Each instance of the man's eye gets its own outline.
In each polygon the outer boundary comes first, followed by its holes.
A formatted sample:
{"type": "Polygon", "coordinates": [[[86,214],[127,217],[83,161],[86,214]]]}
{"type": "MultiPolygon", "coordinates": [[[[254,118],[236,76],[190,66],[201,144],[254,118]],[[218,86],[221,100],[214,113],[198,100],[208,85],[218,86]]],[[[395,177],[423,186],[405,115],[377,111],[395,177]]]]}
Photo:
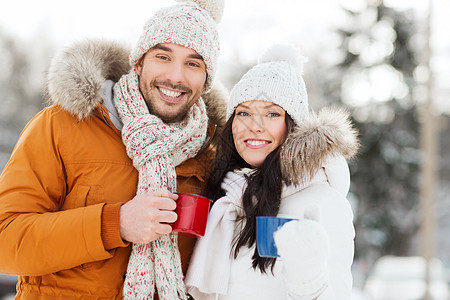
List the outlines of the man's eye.
{"type": "Polygon", "coordinates": [[[200,64],[193,62],[188,62],[188,65],[194,67],[200,67],[200,64]]]}
{"type": "Polygon", "coordinates": [[[169,58],[167,56],[159,55],[155,57],[159,58],[158,59],[164,60],[168,60],[169,58]]]}

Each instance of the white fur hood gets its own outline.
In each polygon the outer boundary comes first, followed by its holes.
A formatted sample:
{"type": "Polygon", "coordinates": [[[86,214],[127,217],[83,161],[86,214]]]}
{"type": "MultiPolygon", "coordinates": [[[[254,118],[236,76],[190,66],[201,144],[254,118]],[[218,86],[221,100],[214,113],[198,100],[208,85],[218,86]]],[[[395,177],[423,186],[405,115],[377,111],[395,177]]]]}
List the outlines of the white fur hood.
{"type": "MultiPolygon", "coordinates": [[[[98,104],[102,103],[103,91],[107,80],[118,81],[120,77],[130,71],[129,58],[130,49],[120,43],[114,41],[100,40],[86,40],[77,43],[57,54],[51,63],[48,73],[48,78],[46,88],[46,92],[49,104],[58,104],[63,108],[81,120],[88,118],[93,115],[98,104]]],[[[218,82],[211,92],[202,96],[207,107],[210,124],[216,124],[220,129],[225,121],[225,113],[228,97],[228,91],[218,82]]]]}
{"type": "MultiPolygon", "coordinates": [[[[281,150],[281,165],[283,178],[286,182],[295,184],[304,183],[311,179],[314,174],[321,168],[335,158],[343,157],[348,160],[354,158],[359,147],[358,135],[357,131],[353,126],[349,118],[349,113],[343,109],[327,108],[320,109],[319,113],[310,112],[303,122],[295,127],[294,131],[290,133],[281,150]]],[[[342,163],[338,164],[342,167],[342,163]]]]}

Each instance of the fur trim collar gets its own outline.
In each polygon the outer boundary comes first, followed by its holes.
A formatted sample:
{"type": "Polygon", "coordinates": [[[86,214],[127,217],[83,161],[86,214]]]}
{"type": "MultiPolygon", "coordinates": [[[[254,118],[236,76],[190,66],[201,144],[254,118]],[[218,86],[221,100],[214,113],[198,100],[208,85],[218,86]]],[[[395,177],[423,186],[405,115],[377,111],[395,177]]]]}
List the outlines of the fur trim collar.
{"type": "Polygon", "coordinates": [[[289,183],[296,184],[303,183],[309,180],[327,161],[331,157],[335,157],[341,155],[347,159],[353,158],[356,154],[359,147],[358,132],[353,126],[349,118],[349,113],[343,109],[327,108],[323,108],[318,114],[311,112],[306,119],[291,132],[283,145],[281,152],[281,167],[284,180],[289,183]]]}
{"type": "MultiPolygon", "coordinates": [[[[107,80],[111,80],[117,82],[121,76],[129,72],[130,68],[128,57],[130,52],[129,48],[115,41],[99,40],[87,40],[77,43],[57,54],[51,63],[48,73],[48,79],[45,91],[49,104],[58,104],[63,108],[81,120],[91,117],[95,112],[96,107],[103,101],[103,91],[107,80]]],[[[225,113],[228,96],[227,90],[220,83],[210,92],[202,96],[206,105],[210,124],[216,124],[220,130],[225,123],[225,113]]]]}

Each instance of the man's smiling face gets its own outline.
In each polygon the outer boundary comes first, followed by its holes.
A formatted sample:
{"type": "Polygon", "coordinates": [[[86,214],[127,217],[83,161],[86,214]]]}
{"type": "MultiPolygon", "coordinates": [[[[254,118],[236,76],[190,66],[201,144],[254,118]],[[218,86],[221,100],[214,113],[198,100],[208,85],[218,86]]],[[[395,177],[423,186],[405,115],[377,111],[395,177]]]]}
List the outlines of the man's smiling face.
{"type": "Polygon", "coordinates": [[[139,77],[139,87],[148,107],[150,113],[157,116],[167,123],[179,121],[183,118],[192,105],[199,99],[204,90],[207,76],[206,65],[200,55],[192,49],[172,43],[163,43],[152,47],[136,65],[136,71],[139,77]]]}

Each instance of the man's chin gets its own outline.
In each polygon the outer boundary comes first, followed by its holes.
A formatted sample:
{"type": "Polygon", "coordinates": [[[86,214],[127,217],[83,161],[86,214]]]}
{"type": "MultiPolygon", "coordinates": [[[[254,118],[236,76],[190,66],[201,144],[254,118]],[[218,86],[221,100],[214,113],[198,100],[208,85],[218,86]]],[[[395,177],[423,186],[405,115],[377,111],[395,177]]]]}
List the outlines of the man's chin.
{"type": "Polygon", "coordinates": [[[164,99],[153,98],[153,102],[146,102],[149,112],[154,115],[158,117],[166,123],[171,123],[176,122],[182,120],[185,116],[190,107],[186,107],[187,103],[173,103],[162,100],[164,99]]]}
{"type": "Polygon", "coordinates": [[[186,112],[169,112],[163,111],[165,112],[150,110],[150,113],[156,116],[166,123],[172,123],[177,122],[183,119],[186,114],[186,112]]]}

